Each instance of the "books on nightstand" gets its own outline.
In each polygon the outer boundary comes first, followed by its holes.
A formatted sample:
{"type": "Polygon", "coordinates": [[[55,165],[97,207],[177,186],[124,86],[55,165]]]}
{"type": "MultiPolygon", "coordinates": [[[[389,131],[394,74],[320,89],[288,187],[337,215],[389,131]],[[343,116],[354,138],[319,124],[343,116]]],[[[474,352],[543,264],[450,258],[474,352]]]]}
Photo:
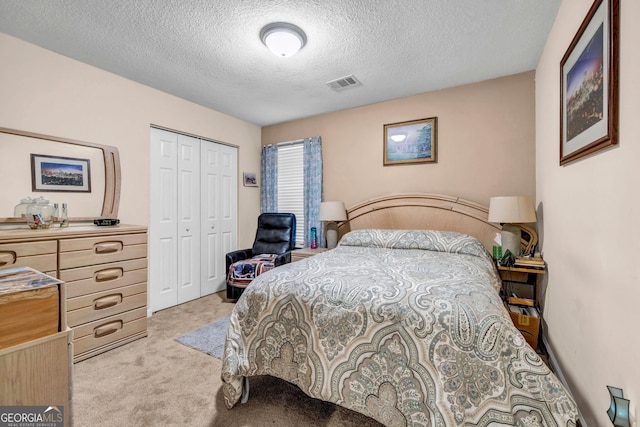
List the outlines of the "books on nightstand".
{"type": "Polygon", "coordinates": [[[514,263],[512,267],[517,268],[528,268],[544,270],[545,266],[544,260],[540,257],[516,257],[514,263]]]}

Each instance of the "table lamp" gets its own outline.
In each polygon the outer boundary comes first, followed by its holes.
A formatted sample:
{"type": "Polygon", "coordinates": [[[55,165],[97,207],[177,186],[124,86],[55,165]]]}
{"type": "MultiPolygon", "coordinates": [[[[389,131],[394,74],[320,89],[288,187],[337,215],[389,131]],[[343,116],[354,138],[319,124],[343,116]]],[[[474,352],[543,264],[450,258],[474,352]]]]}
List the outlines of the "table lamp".
{"type": "Polygon", "coordinates": [[[507,249],[515,256],[520,255],[521,245],[521,229],[514,224],[536,222],[536,215],[533,200],[528,196],[502,196],[490,198],[488,221],[502,224],[501,238],[502,250],[505,254],[507,249]]]}
{"type": "Polygon", "coordinates": [[[328,201],[330,202],[321,202],[319,212],[319,221],[326,222],[326,232],[327,248],[332,249],[336,247],[338,238],[337,227],[336,221],[347,221],[346,210],[343,202],[328,201]]]}

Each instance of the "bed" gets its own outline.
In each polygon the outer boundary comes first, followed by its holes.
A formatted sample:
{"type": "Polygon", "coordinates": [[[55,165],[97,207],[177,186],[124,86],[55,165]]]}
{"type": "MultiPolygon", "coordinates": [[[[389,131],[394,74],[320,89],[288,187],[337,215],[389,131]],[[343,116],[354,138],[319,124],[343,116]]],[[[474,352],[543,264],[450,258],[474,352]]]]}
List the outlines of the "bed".
{"type": "MultiPolygon", "coordinates": [[[[341,238],[336,249],[269,271],[255,280],[235,305],[227,333],[222,371],[225,404],[230,408],[247,397],[249,377],[268,374],[297,385],[307,395],[352,409],[389,426],[469,426],[473,425],[576,426],[577,408],[570,395],[512,324],[498,294],[500,280],[487,250],[500,227],[486,221],[486,208],[463,200],[439,195],[396,195],[368,201],[348,210],[348,220],[339,227],[341,238]]],[[[523,247],[536,239],[532,229],[525,229],[523,247]]]]}

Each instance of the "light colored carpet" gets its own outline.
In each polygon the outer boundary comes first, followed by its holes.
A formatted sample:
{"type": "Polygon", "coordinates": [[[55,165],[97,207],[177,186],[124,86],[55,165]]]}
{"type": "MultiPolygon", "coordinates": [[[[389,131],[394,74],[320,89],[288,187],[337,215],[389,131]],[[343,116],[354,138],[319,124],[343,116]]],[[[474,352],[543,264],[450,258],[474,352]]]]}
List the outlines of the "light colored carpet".
{"type": "Polygon", "coordinates": [[[149,320],[149,336],[105,353],[75,364],[74,371],[72,413],[75,427],[112,426],[181,426],[238,427],[285,426],[336,427],[340,426],[379,427],[379,423],[362,415],[329,403],[310,398],[295,386],[271,377],[251,378],[249,401],[245,404],[239,404],[229,411],[224,404],[220,376],[222,361],[209,355],[181,344],[175,339],[223,317],[232,311],[234,304],[225,300],[224,291],[156,313],[149,320]]]}
{"type": "Polygon", "coordinates": [[[224,346],[226,337],[226,333],[229,323],[231,314],[227,314],[226,316],[214,322],[178,338],[177,341],[194,349],[208,354],[221,360],[224,355],[224,346]]]}

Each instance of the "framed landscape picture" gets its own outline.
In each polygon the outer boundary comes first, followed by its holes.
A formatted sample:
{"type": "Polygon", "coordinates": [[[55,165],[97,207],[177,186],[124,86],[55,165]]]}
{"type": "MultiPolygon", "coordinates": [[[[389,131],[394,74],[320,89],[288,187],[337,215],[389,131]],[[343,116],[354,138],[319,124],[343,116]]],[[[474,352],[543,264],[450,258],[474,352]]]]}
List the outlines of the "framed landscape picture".
{"type": "Polygon", "coordinates": [[[32,191],[61,192],[91,192],[90,167],[90,161],[87,159],[83,159],[35,154],[31,154],[32,191]]]}
{"type": "Polygon", "coordinates": [[[384,125],[383,132],[384,130],[383,165],[410,164],[436,162],[437,142],[437,117],[389,124],[384,125]]]}
{"type": "Polygon", "coordinates": [[[561,61],[560,165],[566,164],[587,155],[617,143],[618,135],[618,55],[619,33],[619,0],[596,0],[589,11],[561,61]]]}

